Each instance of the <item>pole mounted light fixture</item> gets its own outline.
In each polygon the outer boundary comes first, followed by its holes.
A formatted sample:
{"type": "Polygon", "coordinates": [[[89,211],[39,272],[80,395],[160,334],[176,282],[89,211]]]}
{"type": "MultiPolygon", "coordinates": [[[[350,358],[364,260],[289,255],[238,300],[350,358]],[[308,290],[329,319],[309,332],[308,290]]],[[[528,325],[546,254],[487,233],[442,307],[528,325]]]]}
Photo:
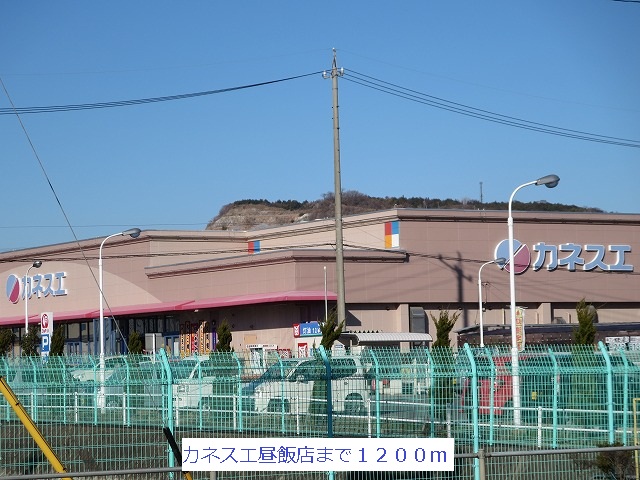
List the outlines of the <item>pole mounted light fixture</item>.
{"type": "Polygon", "coordinates": [[[544,185],[548,188],[553,188],[557,186],[560,180],[560,179],[557,175],[553,174],[552,175],[548,175],[537,180],[535,183],[538,187],[540,185],[544,185]]]}
{"type": "Polygon", "coordinates": [[[100,379],[101,387],[98,402],[103,409],[104,405],[104,380],[105,361],[104,357],[105,353],[104,322],[104,311],[103,302],[104,298],[103,289],[103,271],[102,248],[108,239],[118,236],[128,236],[132,238],[136,238],[140,235],[141,231],[139,228],[132,228],[127,230],[107,236],[101,243],[99,249],[99,261],[98,259],[100,300],[99,304],[100,320],[99,326],[100,330],[99,334],[100,342],[100,379]]]}
{"type": "Polygon", "coordinates": [[[515,194],[521,189],[527,186],[533,185],[537,186],[544,185],[549,188],[555,188],[561,179],[555,174],[551,174],[523,184],[517,187],[510,196],[508,204],[508,220],[509,266],[510,288],[510,301],[512,361],[512,376],[514,419],[514,425],[520,426],[520,409],[521,405],[517,339],[516,324],[515,274],[514,255],[514,238],[513,227],[512,204],[515,194]]]}
{"type": "Polygon", "coordinates": [[[478,274],[479,315],[480,342],[480,347],[484,348],[483,316],[482,297],[482,284],[481,275],[482,269],[486,266],[491,264],[504,265],[507,261],[504,257],[500,257],[493,260],[484,263],[480,266],[478,274]]]}
{"type": "Polygon", "coordinates": [[[43,262],[39,260],[34,260],[32,265],[28,267],[25,277],[24,282],[25,307],[25,336],[28,332],[29,323],[28,318],[29,318],[28,313],[28,301],[31,291],[30,287],[31,283],[29,277],[29,273],[32,268],[40,268],[43,262]]]}

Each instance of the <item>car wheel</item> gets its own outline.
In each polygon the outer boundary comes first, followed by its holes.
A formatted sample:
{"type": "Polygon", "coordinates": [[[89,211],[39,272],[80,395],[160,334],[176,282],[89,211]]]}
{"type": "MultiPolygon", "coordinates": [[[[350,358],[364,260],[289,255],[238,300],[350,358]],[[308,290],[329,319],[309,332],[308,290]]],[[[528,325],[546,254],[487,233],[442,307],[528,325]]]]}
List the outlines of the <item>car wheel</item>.
{"type": "Polygon", "coordinates": [[[109,408],[120,408],[122,405],[122,401],[120,398],[116,397],[108,397],[107,399],[106,406],[109,408]]]}
{"type": "Polygon", "coordinates": [[[363,415],[365,412],[364,402],[362,397],[357,394],[350,394],[345,398],[344,409],[344,413],[348,415],[363,415]]]}
{"type": "Polygon", "coordinates": [[[273,413],[278,413],[283,411],[283,407],[285,413],[290,413],[290,406],[288,400],[278,399],[274,399],[269,401],[267,411],[273,413]]]}
{"type": "Polygon", "coordinates": [[[199,408],[200,410],[205,412],[209,412],[213,410],[213,400],[210,398],[202,398],[199,404],[199,408]]]}

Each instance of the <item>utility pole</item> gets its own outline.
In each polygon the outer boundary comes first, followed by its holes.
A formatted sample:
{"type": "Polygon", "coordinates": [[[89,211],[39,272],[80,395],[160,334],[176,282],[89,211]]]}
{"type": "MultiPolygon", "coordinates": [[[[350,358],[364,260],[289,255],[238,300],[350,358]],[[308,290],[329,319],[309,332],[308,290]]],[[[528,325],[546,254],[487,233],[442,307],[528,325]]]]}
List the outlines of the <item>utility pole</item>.
{"type": "Polygon", "coordinates": [[[344,267],[343,244],[342,210],[341,193],[340,149],[339,140],[338,90],[338,77],[344,74],[344,68],[338,69],[337,65],[336,50],[333,48],[333,59],[331,73],[323,72],[323,78],[332,78],[333,112],[334,166],[334,189],[335,211],[336,253],[337,304],[337,318],[338,324],[346,319],[345,288],[344,267]]]}

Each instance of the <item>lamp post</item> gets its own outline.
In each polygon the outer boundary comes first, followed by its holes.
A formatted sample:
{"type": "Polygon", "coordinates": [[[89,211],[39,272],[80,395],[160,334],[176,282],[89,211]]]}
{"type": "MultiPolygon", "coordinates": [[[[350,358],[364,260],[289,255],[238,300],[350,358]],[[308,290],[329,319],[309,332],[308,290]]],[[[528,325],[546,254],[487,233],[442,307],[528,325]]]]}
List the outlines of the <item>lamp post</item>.
{"type": "Polygon", "coordinates": [[[31,292],[30,285],[29,277],[29,273],[32,268],[40,268],[43,262],[39,260],[35,260],[32,264],[27,270],[25,277],[24,283],[25,305],[25,335],[29,334],[28,333],[29,322],[28,319],[28,300],[31,292]]]}
{"type": "Polygon", "coordinates": [[[102,250],[106,241],[116,236],[129,236],[132,238],[136,238],[140,235],[141,231],[139,228],[133,228],[110,235],[105,238],[100,245],[99,250],[99,261],[98,259],[100,300],[99,304],[100,320],[99,326],[100,330],[99,334],[100,344],[100,355],[99,359],[100,363],[100,381],[101,387],[98,402],[100,407],[104,408],[104,402],[105,398],[104,393],[104,382],[105,358],[104,360],[105,350],[104,327],[104,313],[103,302],[104,298],[103,291],[103,271],[102,250]]]}
{"type": "Polygon", "coordinates": [[[483,322],[482,294],[482,285],[481,274],[482,270],[486,265],[493,264],[503,265],[506,263],[506,259],[502,257],[486,262],[480,266],[478,276],[478,284],[479,306],[479,317],[480,339],[480,347],[484,348],[483,322]]]}
{"type": "Polygon", "coordinates": [[[521,405],[517,339],[516,324],[515,276],[514,253],[514,239],[513,228],[512,205],[513,199],[516,193],[521,189],[527,186],[534,185],[544,185],[549,188],[553,188],[558,185],[560,178],[553,174],[542,177],[537,180],[525,183],[517,187],[510,196],[508,204],[508,220],[509,264],[510,288],[510,314],[511,318],[512,368],[513,406],[514,410],[513,414],[514,422],[516,426],[520,425],[520,409],[521,405]]]}

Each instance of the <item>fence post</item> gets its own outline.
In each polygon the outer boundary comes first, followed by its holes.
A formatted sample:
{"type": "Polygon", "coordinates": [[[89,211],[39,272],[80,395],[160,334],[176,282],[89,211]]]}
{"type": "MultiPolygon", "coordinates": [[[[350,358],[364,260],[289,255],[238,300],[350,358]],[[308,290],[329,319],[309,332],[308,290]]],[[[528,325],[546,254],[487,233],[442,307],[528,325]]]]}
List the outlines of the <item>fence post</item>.
{"type": "MultiPolygon", "coordinates": [[[[464,343],[464,350],[469,360],[472,374],[471,385],[473,408],[472,412],[473,430],[473,443],[474,453],[478,453],[479,449],[479,429],[478,406],[478,383],[477,368],[474,356],[468,343],[464,343]]],[[[480,480],[479,463],[479,459],[475,459],[474,462],[476,464],[475,473],[475,479],[480,480]]]]}
{"type": "Polygon", "coordinates": [[[326,369],[327,396],[327,434],[328,438],[333,438],[333,413],[332,390],[331,380],[332,378],[331,367],[326,350],[321,344],[318,350],[325,365],[326,369]]]}
{"type": "MultiPolygon", "coordinates": [[[[125,372],[126,383],[125,388],[123,394],[122,406],[123,410],[123,423],[127,426],[131,426],[131,413],[132,403],[139,404],[135,402],[131,402],[131,373],[130,368],[129,355],[123,356],[125,367],[125,372]]],[[[140,359],[135,359],[138,361],[140,359]]]]}
{"type": "MultiPolygon", "coordinates": [[[[285,375],[284,367],[281,356],[277,360],[279,365],[280,371],[280,396],[281,400],[280,404],[281,424],[281,432],[283,435],[286,433],[285,414],[285,380],[286,382],[285,375]]],[[[296,412],[297,410],[297,398],[296,401],[296,412]]],[[[268,410],[268,404],[267,407],[268,410]]]]}
{"type": "MultiPolygon", "coordinates": [[[[159,354],[163,368],[165,371],[167,379],[167,408],[168,412],[167,419],[167,423],[166,427],[172,432],[175,431],[173,405],[173,381],[171,369],[169,365],[167,354],[164,348],[159,350],[159,354]]],[[[169,467],[175,467],[175,459],[170,450],[167,451],[169,467]]]]}
{"type": "Polygon", "coordinates": [[[296,434],[300,436],[301,430],[301,421],[300,404],[299,399],[297,396],[292,399],[296,401],[294,401],[292,407],[290,403],[290,408],[295,407],[296,429],[296,434]]]}
{"type": "Polygon", "coordinates": [[[552,448],[557,448],[558,444],[558,398],[560,393],[561,383],[559,377],[560,376],[558,363],[555,354],[551,348],[547,349],[553,365],[553,377],[552,382],[553,386],[552,407],[552,448]]]}
{"type": "Polygon", "coordinates": [[[623,394],[623,439],[622,441],[623,445],[627,445],[628,429],[629,400],[629,362],[626,355],[625,351],[621,349],[619,352],[623,360],[624,366],[623,394]]]}
{"type": "Polygon", "coordinates": [[[28,360],[31,364],[33,375],[33,383],[31,399],[30,412],[32,418],[37,424],[38,420],[38,412],[39,410],[37,405],[38,395],[37,387],[39,384],[37,377],[37,369],[34,361],[34,357],[28,356],[28,360]]]}
{"type": "Polygon", "coordinates": [[[238,370],[237,378],[238,382],[237,386],[238,408],[238,423],[237,428],[239,432],[243,432],[243,400],[242,377],[242,365],[238,357],[237,353],[233,352],[233,357],[236,362],[238,370]]]}
{"type": "Polygon", "coordinates": [[[494,409],[495,403],[495,394],[496,372],[496,368],[495,363],[493,360],[493,356],[489,348],[485,346],[485,353],[490,364],[491,370],[491,374],[490,378],[491,382],[490,387],[490,396],[489,400],[490,402],[489,406],[490,410],[489,411],[490,415],[489,420],[489,445],[493,445],[494,441],[495,419],[495,413],[494,409]]]}
{"type": "Polygon", "coordinates": [[[480,448],[478,452],[478,470],[479,480],[486,480],[486,462],[485,464],[486,459],[485,452],[483,448],[480,448]]]}
{"type": "MultiPolygon", "coordinates": [[[[203,381],[202,364],[200,360],[196,360],[197,369],[198,373],[197,377],[198,383],[198,401],[197,412],[198,426],[198,430],[202,431],[204,427],[204,415],[203,408],[199,407],[201,406],[203,401],[203,381]]],[[[189,409],[188,402],[186,408],[189,409]]],[[[214,408],[212,405],[212,410],[214,408]]]]}
{"type": "Polygon", "coordinates": [[[53,357],[55,358],[59,358],[59,363],[61,367],[62,371],[63,387],[63,397],[60,402],[63,408],[63,423],[65,424],[68,422],[67,417],[67,404],[68,398],[67,393],[68,381],[66,363],[66,356],[61,356],[59,357],[53,357]]]}
{"type": "Polygon", "coordinates": [[[434,400],[435,380],[435,371],[434,360],[429,349],[425,346],[425,352],[426,352],[429,364],[429,390],[430,416],[430,436],[433,437],[435,428],[435,404],[434,400]]]}
{"type": "MultiPolygon", "coordinates": [[[[9,361],[9,357],[0,357],[0,361],[4,364],[4,374],[1,376],[4,376],[7,381],[8,383],[10,379],[12,381],[14,380],[9,378],[9,367],[8,363],[9,361]]],[[[10,421],[10,415],[11,409],[9,405],[7,404],[5,409],[6,411],[6,421],[10,421]]]]}
{"type": "Polygon", "coordinates": [[[614,444],[615,440],[615,431],[613,409],[613,390],[612,367],[611,360],[607,349],[604,345],[602,341],[598,341],[598,346],[603,355],[607,366],[607,400],[608,420],[609,440],[609,444],[614,444]]]}
{"type": "Polygon", "coordinates": [[[379,362],[375,353],[375,349],[371,348],[370,347],[369,352],[374,363],[375,381],[375,393],[376,425],[376,438],[379,438],[381,434],[380,401],[380,375],[379,362]]]}

